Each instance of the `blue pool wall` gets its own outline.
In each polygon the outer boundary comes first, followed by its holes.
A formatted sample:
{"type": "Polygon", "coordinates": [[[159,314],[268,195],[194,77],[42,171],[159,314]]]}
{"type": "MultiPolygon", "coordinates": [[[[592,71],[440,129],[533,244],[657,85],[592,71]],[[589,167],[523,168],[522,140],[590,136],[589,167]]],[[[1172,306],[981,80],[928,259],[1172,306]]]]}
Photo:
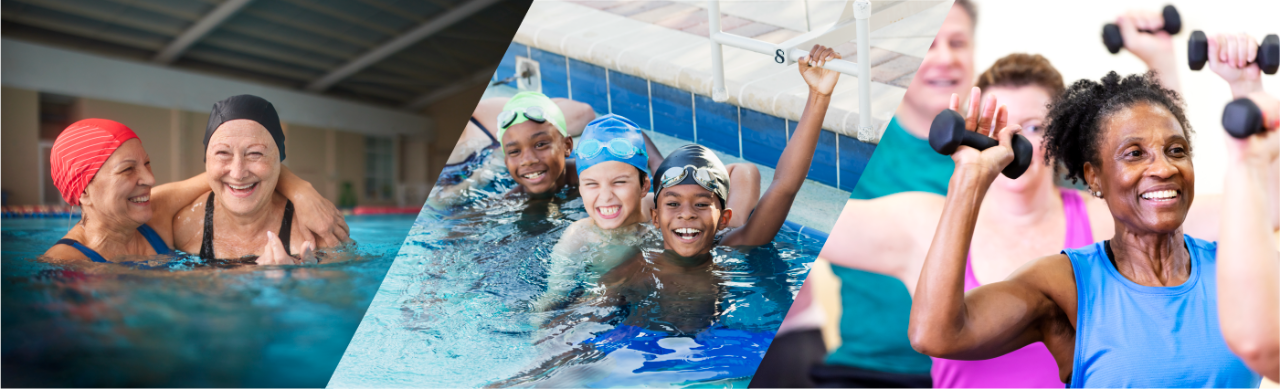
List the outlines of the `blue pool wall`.
{"type": "MultiPolygon", "coordinates": [[[[550,97],[568,98],[591,105],[596,112],[622,115],[653,131],[706,146],[770,168],[775,168],[784,147],[798,122],[730,104],[715,102],[708,97],[543,50],[513,42],[504,55],[493,79],[501,79],[515,74],[516,56],[522,56],[538,62],[541,74],[542,92],[550,97]]],[[[876,146],[847,136],[824,130],[821,135],[808,178],[845,191],[852,191],[876,146]]]]}

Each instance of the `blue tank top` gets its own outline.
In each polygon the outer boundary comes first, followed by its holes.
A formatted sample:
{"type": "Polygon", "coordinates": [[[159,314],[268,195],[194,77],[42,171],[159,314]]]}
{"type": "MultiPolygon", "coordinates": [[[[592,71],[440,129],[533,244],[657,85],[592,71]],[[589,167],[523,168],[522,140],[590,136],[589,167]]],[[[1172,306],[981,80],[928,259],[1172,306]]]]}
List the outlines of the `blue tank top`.
{"type": "Polygon", "coordinates": [[[1104,242],[1062,252],[1070,257],[1077,287],[1078,307],[1074,359],[1070,387],[1259,387],[1260,378],[1229,350],[1219,327],[1216,281],[1216,244],[1184,235],[1191,262],[1191,274],[1181,286],[1155,287],[1139,285],[1126,278],[1112,265],[1104,242]]]}

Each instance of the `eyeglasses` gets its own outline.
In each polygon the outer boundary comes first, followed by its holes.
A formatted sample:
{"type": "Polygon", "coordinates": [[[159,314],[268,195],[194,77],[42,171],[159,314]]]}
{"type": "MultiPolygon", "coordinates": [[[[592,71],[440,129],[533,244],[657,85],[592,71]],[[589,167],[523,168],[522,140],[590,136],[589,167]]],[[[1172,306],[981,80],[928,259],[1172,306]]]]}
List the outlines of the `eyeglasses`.
{"type": "Polygon", "coordinates": [[[531,106],[529,107],[512,109],[502,111],[498,116],[498,122],[501,129],[505,129],[514,124],[520,114],[529,120],[540,124],[546,122],[546,117],[542,108],[537,106],[531,106]]]}
{"type": "Polygon", "coordinates": [[[691,165],[687,165],[683,167],[673,167],[669,168],[663,173],[661,183],[661,189],[665,189],[677,185],[681,182],[692,172],[694,180],[702,187],[716,194],[718,185],[712,177],[710,168],[704,167],[695,167],[691,165]]]}
{"type": "Polygon", "coordinates": [[[614,156],[621,159],[630,159],[638,154],[647,157],[647,152],[643,149],[635,146],[631,141],[621,138],[615,138],[606,143],[602,143],[595,139],[590,139],[583,142],[578,146],[577,153],[579,158],[586,159],[593,159],[606,149],[614,156]]]}

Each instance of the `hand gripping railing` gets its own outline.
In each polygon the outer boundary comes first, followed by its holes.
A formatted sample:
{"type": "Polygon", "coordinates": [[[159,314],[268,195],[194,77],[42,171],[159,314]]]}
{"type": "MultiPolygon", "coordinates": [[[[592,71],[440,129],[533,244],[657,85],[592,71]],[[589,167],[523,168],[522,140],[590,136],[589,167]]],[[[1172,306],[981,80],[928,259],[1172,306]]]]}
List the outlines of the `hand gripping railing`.
{"type": "MultiPolygon", "coordinates": [[[[723,51],[722,45],[729,46],[773,56],[775,63],[789,65],[807,54],[815,41],[828,41],[826,45],[832,45],[829,39],[821,39],[831,34],[847,36],[848,15],[844,15],[841,19],[828,28],[810,32],[782,43],[776,44],[726,33],[721,30],[721,14],[718,0],[708,0],[708,11],[712,61],[712,76],[713,80],[712,99],[718,102],[725,102],[729,98],[724,81],[723,51]]],[[[871,115],[870,94],[870,18],[872,11],[870,0],[849,0],[852,10],[852,21],[856,28],[857,63],[841,60],[828,61],[821,67],[842,73],[852,75],[858,78],[858,125],[857,138],[865,141],[874,137],[870,122],[871,115]]]]}

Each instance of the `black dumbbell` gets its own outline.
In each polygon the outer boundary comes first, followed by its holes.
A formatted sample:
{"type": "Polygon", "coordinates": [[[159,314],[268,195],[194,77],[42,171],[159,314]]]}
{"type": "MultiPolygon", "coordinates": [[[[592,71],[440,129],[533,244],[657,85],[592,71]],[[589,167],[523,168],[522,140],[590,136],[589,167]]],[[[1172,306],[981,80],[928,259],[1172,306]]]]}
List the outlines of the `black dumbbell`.
{"type": "MultiPolygon", "coordinates": [[[[960,114],[953,110],[947,109],[936,116],[930,127],[929,144],[937,152],[944,155],[953,154],[960,145],[972,147],[979,150],[983,150],[999,145],[996,139],[965,129],[965,120],[960,114]]],[[[1030,165],[1033,153],[1032,145],[1022,134],[1014,134],[1013,141],[1014,160],[1002,170],[1002,174],[1012,179],[1016,179],[1024,173],[1030,165]]]]}
{"type": "MultiPolygon", "coordinates": [[[[1259,45],[1254,63],[1258,64],[1259,68],[1266,74],[1275,74],[1280,67],[1280,37],[1275,34],[1271,34],[1266,36],[1259,45]]],[[[1193,31],[1188,42],[1188,62],[1192,70],[1201,70],[1208,61],[1208,37],[1201,31],[1193,31]]]]}
{"type": "MultiPolygon", "coordinates": [[[[1123,39],[1119,29],[1116,24],[1109,23],[1104,26],[1103,33],[1103,43],[1112,54],[1118,53],[1124,46],[1123,39]]],[[[1180,16],[1176,9],[1171,5],[1166,5],[1161,12],[1164,20],[1163,29],[1171,35],[1177,34],[1181,29],[1181,21],[1180,16]]],[[[1140,30],[1142,32],[1153,33],[1156,31],[1140,30]]]]}
{"type": "Polygon", "coordinates": [[[1251,100],[1247,98],[1239,98],[1226,105],[1223,112],[1222,123],[1224,128],[1231,136],[1241,139],[1264,131],[1262,113],[1259,107],[1251,100]]]}

